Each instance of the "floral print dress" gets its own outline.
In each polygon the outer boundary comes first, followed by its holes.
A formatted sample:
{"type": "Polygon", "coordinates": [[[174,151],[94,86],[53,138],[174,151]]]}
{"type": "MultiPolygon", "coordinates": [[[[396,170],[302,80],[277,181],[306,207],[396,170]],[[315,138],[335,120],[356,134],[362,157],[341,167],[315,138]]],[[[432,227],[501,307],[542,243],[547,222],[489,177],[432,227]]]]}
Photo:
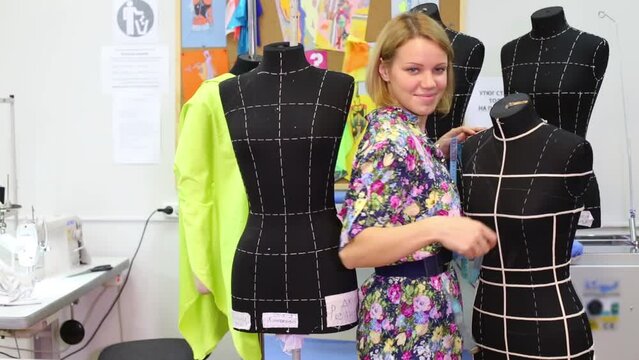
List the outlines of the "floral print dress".
{"type": "MultiPolygon", "coordinates": [[[[460,216],[460,203],[458,193],[450,178],[443,155],[418,127],[417,116],[399,107],[384,107],[371,112],[367,117],[369,124],[361,143],[354,163],[351,180],[340,215],[343,222],[340,247],[346,246],[352,238],[368,227],[392,227],[411,223],[430,216],[460,216]]],[[[455,321],[452,303],[460,300],[460,288],[453,271],[449,270],[435,276],[418,278],[370,276],[360,287],[362,297],[357,334],[358,358],[367,360],[408,359],[460,360],[462,352],[462,339],[455,321]]],[[[442,247],[438,244],[433,244],[401,259],[397,263],[420,260],[437,253],[442,247]]]]}

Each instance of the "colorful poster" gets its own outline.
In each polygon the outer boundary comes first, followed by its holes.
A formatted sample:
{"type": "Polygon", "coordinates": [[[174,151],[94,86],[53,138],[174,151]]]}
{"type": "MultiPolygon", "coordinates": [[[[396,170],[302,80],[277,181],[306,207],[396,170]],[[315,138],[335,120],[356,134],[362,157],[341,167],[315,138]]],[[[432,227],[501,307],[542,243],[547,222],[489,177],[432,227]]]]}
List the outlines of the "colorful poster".
{"type": "Polygon", "coordinates": [[[322,69],[327,69],[328,67],[327,61],[328,57],[327,51],[323,50],[309,50],[305,52],[307,61],[313,66],[322,69]]]}
{"type": "Polygon", "coordinates": [[[393,17],[402,13],[406,12],[416,6],[426,3],[434,3],[439,6],[439,0],[399,0],[397,1],[391,1],[391,16],[393,17]]]}
{"type": "Polygon", "coordinates": [[[182,48],[226,47],[225,14],[225,0],[181,0],[181,24],[182,48]]]}
{"type": "Polygon", "coordinates": [[[342,50],[345,45],[347,37],[351,35],[361,39],[365,39],[366,25],[370,0],[320,0],[319,9],[319,27],[316,36],[316,48],[335,50],[342,50]]]}
{"type": "MultiPolygon", "coordinates": [[[[297,43],[303,44],[304,48],[308,50],[315,49],[315,35],[317,31],[318,17],[318,8],[319,0],[299,0],[298,12],[297,35],[297,43]]],[[[291,0],[275,0],[277,12],[284,41],[291,41],[290,36],[292,32],[291,13],[291,0]]]]}
{"type": "Polygon", "coordinates": [[[203,50],[183,50],[181,56],[182,93],[182,104],[189,100],[203,81],[213,78],[229,71],[229,63],[226,49],[207,49],[203,50]]]}

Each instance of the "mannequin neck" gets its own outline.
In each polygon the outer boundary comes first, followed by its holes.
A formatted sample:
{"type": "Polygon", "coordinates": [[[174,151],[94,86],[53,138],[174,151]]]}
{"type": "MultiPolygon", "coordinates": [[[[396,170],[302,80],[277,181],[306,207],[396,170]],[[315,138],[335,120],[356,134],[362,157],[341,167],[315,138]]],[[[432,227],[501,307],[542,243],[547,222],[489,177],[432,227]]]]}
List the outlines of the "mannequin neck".
{"type": "Polygon", "coordinates": [[[535,111],[530,99],[527,94],[516,93],[503,98],[494,105],[490,112],[493,125],[493,132],[496,137],[501,140],[507,140],[524,135],[544,123],[535,111]]]}
{"type": "Polygon", "coordinates": [[[257,70],[273,73],[284,73],[299,70],[310,66],[306,58],[303,46],[302,45],[290,46],[288,42],[281,42],[267,45],[263,48],[263,55],[262,62],[258,65],[257,70]]]}
{"type": "Polygon", "coordinates": [[[421,12],[425,14],[442,25],[443,25],[437,4],[433,3],[423,3],[425,4],[421,4],[414,7],[409,11],[414,12],[421,12]]]}
{"type": "Polygon", "coordinates": [[[239,55],[236,60],[233,66],[229,72],[235,75],[239,75],[247,72],[255,68],[259,64],[261,60],[261,56],[257,55],[253,58],[251,58],[247,55],[239,55]]]}
{"type": "Polygon", "coordinates": [[[566,30],[569,26],[566,20],[563,8],[558,6],[556,7],[550,7],[538,10],[531,15],[532,28],[531,32],[531,36],[535,38],[547,38],[558,34],[566,30]]]}

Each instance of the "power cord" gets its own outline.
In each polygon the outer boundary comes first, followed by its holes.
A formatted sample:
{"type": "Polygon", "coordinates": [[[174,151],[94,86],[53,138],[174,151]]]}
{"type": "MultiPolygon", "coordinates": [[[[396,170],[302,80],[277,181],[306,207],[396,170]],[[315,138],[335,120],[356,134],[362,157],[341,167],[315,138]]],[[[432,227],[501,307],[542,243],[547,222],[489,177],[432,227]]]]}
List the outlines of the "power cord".
{"type": "Polygon", "coordinates": [[[173,214],[174,210],[173,207],[169,206],[167,206],[163,208],[159,208],[155,210],[158,212],[162,212],[166,214],[166,215],[170,215],[173,214]]]}
{"type": "Polygon", "coordinates": [[[60,359],[64,360],[86,348],[88,345],[94,338],[100,328],[118,301],[127,284],[129,279],[131,275],[131,271],[135,260],[140,248],[147,228],[150,220],[156,212],[162,212],[168,215],[173,214],[173,208],[170,206],[165,206],[167,207],[154,210],[147,218],[140,238],[136,249],[128,267],[126,276],[122,286],[120,290],[117,294],[114,300],[94,331],[91,336],[83,346],[67,355],[66,355],[60,359]]]}

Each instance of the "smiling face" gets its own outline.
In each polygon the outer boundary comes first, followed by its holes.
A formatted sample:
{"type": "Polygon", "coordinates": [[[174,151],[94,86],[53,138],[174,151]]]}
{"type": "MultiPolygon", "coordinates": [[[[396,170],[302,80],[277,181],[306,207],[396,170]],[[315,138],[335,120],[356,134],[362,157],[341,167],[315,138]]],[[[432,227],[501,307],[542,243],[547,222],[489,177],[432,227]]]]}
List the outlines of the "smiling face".
{"type": "Polygon", "coordinates": [[[417,37],[409,40],[396,50],[395,56],[389,61],[381,61],[378,70],[381,78],[386,82],[389,93],[398,105],[423,119],[434,112],[447,87],[448,58],[446,52],[439,47],[435,42],[421,37],[417,37]]]}

